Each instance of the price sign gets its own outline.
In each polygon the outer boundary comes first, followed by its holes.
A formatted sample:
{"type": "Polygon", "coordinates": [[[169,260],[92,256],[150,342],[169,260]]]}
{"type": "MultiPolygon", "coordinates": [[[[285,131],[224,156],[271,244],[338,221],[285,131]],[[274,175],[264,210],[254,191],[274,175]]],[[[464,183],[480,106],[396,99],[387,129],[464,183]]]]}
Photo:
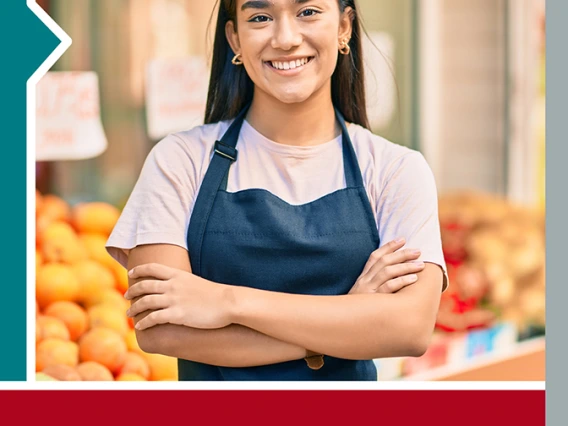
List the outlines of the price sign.
{"type": "Polygon", "coordinates": [[[152,139],[161,139],[170,133],[189,129],[197,125],[202,125],[205,109],[210,71],[204,58],[197,56],[178,59],[155,59],[150,62],[147,69],[146,94],[148,133],[152,139]]]}
{"type": "Polygon", "coordinates": [[[106,150],[107,143],[100,117],[99,91],[98,78],[96,72],[48,72],[36,86],[36,161],[49,161],[86,159],[98,156],[106,150]]]}

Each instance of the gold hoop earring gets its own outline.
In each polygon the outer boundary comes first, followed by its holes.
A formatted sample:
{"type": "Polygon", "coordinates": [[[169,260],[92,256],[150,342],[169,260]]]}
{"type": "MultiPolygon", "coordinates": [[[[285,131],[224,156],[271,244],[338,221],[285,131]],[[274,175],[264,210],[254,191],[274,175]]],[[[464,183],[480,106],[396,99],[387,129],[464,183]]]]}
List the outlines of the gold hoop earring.
{"type": "Polygon", "coordinates": [[[236,54],[233,58],[231,62],[235,65],[241,65],[244,63],[240,60],[241,54],[236,54]]]}
{"type": "Polygon", "coordinates": [[[344,39],[340,44],[339,52],[344,55],[348,55],[350,52],[350,47],[348,43],[349,43],[349,39],[344,39]]]}

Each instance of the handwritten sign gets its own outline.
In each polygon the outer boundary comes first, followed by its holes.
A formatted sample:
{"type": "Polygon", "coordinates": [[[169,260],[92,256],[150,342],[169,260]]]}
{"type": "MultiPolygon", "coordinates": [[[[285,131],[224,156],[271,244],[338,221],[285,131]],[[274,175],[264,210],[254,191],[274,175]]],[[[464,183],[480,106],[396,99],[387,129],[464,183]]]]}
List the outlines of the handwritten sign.
{"type": "Polygon", "coordinates": [[[107,149],[107,143],[100,117],[98,75],[94,72],[52,72],[47,73],[36,86],[36,161],[76,160],[97,157],[107,149]]]}
{"type": "Polygon", "coordinates": [[[368,116],[372,129],[380,129],[388,126],[395,112],[396,100],[396,87],[394,77],[395,68],[394,65],[394,42],[391,36],[385,33],[371,31],[368,38],[364,36],[363,41],[366,95],[366,99],[368,116]]]}
{"type": "Polygon", "coordinates": [[[189,129],[197,125],[202,125],[205,109],[210,71],[206,63],[205,58],[194,56],[185,58],[159,59],[152,60],[148,65],[146,84],[146,98],[148,133],[152,139],[161,139],[170,133],[189,129]]]}

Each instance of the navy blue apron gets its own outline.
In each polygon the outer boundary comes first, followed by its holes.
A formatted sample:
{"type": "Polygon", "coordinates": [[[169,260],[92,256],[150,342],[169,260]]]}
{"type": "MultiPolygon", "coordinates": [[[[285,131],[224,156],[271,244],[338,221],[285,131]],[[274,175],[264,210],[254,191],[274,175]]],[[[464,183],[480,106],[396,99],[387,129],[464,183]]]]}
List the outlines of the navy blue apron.
{"type": "MultiPolygon", "coordinates": [[[[236,144],[248,106],[236,118],[221,139],[215,143],[215,152],[200,188],[190,220],[187,239],[192,272],[210,281],[280,292],[310,295],[340,295],[348,293],[362,271],[369,256],[379,245],[379,237],[370,203],[366,193],[357,159],[343,117],[336,109],[336,115],[341,127],[346,187],[304,205],[291,205],[265,189],[249,189],[231,193],[226,191],[228,172],[233,161],[238,161],[236,144]]],[[[304,359],[263,366],[237,368],[221,367],[180,359],[178,361],[179,380],[198,380],[202,381],[223,380],[276,380],[335,380],[377,380],[377,373],[373,360],[349,360],[325,356],[325,365],[319,370],[311,370],[304,359]]]]}

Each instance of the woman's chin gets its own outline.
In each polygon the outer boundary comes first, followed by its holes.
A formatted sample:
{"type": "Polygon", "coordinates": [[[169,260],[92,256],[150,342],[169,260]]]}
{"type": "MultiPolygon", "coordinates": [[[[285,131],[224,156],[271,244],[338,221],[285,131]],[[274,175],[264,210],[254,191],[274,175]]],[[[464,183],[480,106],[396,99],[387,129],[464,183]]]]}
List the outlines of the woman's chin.
{"type": "Polygon", "coordinates": [[[274,93],[273,96],[279,101],[283,103],[288,104],[301,103],[307,100],[311,96],[304,91],[299,91],[297,92],[288,92],[274,93]]]}

